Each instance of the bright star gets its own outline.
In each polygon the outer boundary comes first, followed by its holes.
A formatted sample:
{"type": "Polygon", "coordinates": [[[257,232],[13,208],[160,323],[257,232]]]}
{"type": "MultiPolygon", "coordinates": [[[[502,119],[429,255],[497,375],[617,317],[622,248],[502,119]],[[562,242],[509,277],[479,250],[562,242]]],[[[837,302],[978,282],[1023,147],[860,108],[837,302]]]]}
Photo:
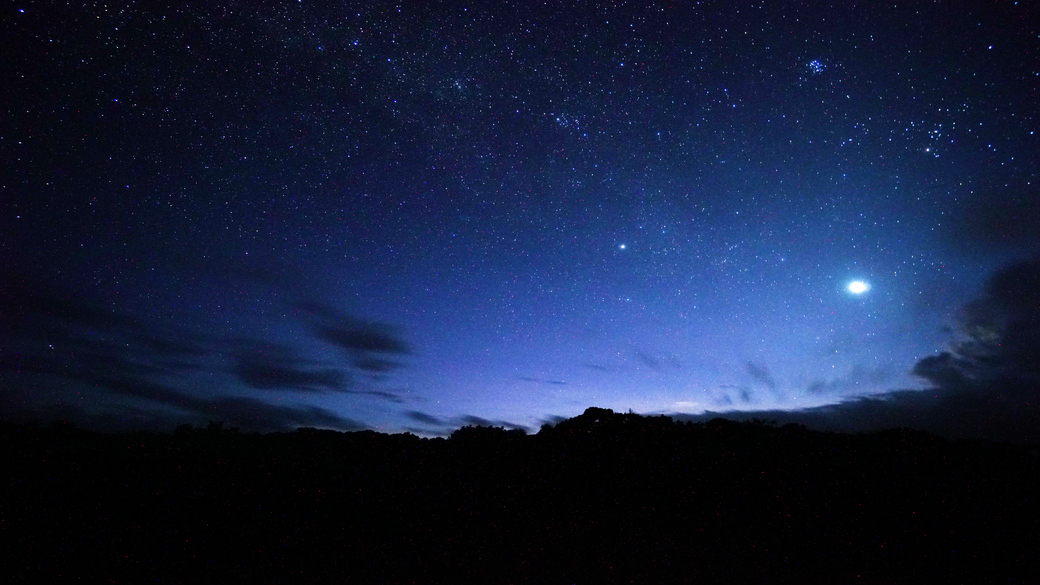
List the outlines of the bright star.
{"type": "Polygon", "coordinates": [[[864,281],[856,280],[849,283],[846,288],[850,293],[858,295],[866,292],[870,290],[870,284],[864,281]]]}
{"type": "Polygon", "coordinates": [[[619,249],[621,250],[625,250],[627,246],[625,246],[627,245],[623,243],[619,245],[619,249]]]}

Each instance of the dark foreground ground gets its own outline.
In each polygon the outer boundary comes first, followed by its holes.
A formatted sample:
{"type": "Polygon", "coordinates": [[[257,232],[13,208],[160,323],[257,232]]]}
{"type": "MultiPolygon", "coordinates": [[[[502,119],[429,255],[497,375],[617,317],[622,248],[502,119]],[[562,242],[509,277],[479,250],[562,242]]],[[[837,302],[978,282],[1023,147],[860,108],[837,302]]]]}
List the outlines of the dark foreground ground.
{"type": "Polygon", "coordinates": [[[215,427],[164,434],[101,435],[64,427],[1,426],[0,536],[9,560],[3,572],[19,581],[212,582],[531,582],[535,583],[676,582],[1032,582],[1040,541],[1040,468],[1035,447],[981,442],[948,442],[932,435],[905,430],[858,436],[818,433],[799,427],[717,420],[696,425],[590,409],[585,414],[531,436],[492,428],[464,427],[447,440],[398,435],[302,430],[291,434],[247,435],[215,427]]]}

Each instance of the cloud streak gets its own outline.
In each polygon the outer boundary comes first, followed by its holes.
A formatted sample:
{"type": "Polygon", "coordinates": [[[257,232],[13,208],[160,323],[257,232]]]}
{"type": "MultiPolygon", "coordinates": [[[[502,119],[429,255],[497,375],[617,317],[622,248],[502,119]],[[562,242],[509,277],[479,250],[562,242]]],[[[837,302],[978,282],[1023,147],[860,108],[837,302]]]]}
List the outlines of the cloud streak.
{"type": "MultiPolygon", "coordinates": [[[[876,395],[848,398],[836,404],[798,410],[708,412],[698,415],[674,414],[681,420],[705,420],[718,416],[741,419],[760,418],[804,424],[817,428],[841,431],[871,431],[897,427],[923,429],[951,438],[975,437],[1026,442],[1040,442],[1040,293],[1040,259],[1014,263],[998,271],[988,280],[982,295],[963,306],[958,325],[960,338],[946,350],[918,361],[911,372],[931,385],[927,390],[899,390],[876,395]]],[[[814,382],[809,389],[817,394],[845,392],[865,384],[878,384],[887,379],[886,372],[857,369],[844,378],[829,382],[814,382]]]]}
{"type": "Polygon", "coordinates": [[[322,304],[311,302],[297,304],[297,307],[303,312],[317,337],[349,353],[358,354],[407,355],[411,353],[411,347],[400,338],[392,327],[383,323],[364,321],[322,304]]]}
{"type": "Polygon", "coordinates": [[[750,361],[746,363],[746,372],[756,381],[771,390],[775,389],[776,385],[776,382],[768,368],[762,365],[750,361]]]}
{"type": "MultiPolygon", "coordinates": [[[[353,390],[347,372],[296,356],[288,347],[253,339],[222,339],[191,332],[163,329],[141,319],[124,314],[75,291],[27,278],[14,278],[0,289],[0,378],[0,415],[8,419],[27,420],[61,413],[81,424],[115,430],[134,424],[201,422],[216,419],[247,430],[289,430],[295,426],[322,426],[345,430],[365,428],[361,423],[321,407],[298,401],[276,405],[242,391],[214,389],[217,376],[230,374],[246,391],[294,391],[314,394],[350,392],[380,400],[399,402],[397,395],[372,389],[353,390]],[[39,388],[29,393],[22,387],[39,388]]],[[[360,335],[356,347],[400,350],[402,346],[394,340],[360,335]]]]}
{"type": "Polygon", "coordinates": [[[343,390],[347,384],[347,377],[344,372],[329,368],[314,368],[308,361],[294,358],[286,349],[266,344],[241,349],[235,357],[236,363],[232,371],[244,384],[254,389],[269,390],[300,390],[314,392],[343,390]]]}
{"type": "Polygon", "coordinates": [[[418,432],[445,435],[461,427],[468,426],[500,427],[511,430],[521,430],[525,432],[531,431],[525,426],[502,420],[490,420],[473,415],[463,415],[446,419],[441,418],[419,411],[412,410],[405,413],[408,418],[423,425],[426,428],[412,429],[418,432]]]}

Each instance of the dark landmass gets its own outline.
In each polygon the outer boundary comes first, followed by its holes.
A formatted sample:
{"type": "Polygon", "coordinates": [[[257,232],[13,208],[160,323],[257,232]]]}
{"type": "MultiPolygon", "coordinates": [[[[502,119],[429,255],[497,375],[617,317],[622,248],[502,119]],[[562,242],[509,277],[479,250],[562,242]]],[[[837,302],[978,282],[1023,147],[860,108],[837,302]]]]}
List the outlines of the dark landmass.
{"type": "Polygon", "coordinates": [[[1015,581],[1031,566],[1040,540],[1038,451],[1035,445],[966,440],[950,441],[925,432],[902,429],[857,435],[812,431],[800,425],[718,419],[697,423],[590,408],[583,415],[545,427],[536,435],[490,427],[463,427],[447,439],[306,429],[290,433],[246,434],[213,423],[207,428],[180,427],[175,433],[101,434],[64,425],[0,425],[0,447],[5,466],[0,497],[0,527],[9,559],[5,571],[14,581],[217,582],[527,582],[550,583],[652,582],[902,582],[909,579],[956,583],[1015,581]]]}

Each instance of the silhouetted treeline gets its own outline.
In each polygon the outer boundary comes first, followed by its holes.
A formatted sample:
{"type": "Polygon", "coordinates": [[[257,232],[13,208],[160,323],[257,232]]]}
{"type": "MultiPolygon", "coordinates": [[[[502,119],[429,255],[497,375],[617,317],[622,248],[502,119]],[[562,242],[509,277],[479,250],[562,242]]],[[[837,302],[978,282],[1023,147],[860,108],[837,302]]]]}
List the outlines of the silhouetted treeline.
{"type": "Polygon", "coordinates": [[[104,435],[57,424],[43,427],[0,425],[0,449],[4,465],[0,506],[0,529],[9,559],[4,572],[19,581],[101,579],[122,582],[512,582],[567,583],[767,580],[771,582],[901,582],[912,578],[938,582],[997,582],[1031,566],[1040,540],[1038,461],[1036,446],[949,440],[907,429],[858,436],[816,432],[797,425],[777,426],[763,421],[688,423],[593,408],[533,435],[492,427],[463,427],[447,439],[306,429],[291,433],[247,434],[214,423],[205,428],[181,427],[171,434],[104,435]]]}

